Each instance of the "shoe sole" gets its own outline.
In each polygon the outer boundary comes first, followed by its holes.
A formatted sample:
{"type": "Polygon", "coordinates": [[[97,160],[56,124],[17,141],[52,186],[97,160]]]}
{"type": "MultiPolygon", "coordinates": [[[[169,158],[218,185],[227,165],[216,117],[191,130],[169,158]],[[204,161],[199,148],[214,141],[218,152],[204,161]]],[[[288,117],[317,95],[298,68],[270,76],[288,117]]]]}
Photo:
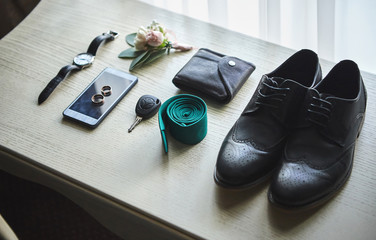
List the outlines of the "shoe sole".
{"type": "Polygon", "coordinates": [[[275,168],[262,177],[253,182],[245,184],[239,185],[232,185],[224,182],[220,180],[217,176],[216,167],[214,170],[214,175],[213,173],[215,183],[219,186],[227,189],[234,190],[245,190],[250,189],[264,182],[270,178],[274,172],[275,168]]]}

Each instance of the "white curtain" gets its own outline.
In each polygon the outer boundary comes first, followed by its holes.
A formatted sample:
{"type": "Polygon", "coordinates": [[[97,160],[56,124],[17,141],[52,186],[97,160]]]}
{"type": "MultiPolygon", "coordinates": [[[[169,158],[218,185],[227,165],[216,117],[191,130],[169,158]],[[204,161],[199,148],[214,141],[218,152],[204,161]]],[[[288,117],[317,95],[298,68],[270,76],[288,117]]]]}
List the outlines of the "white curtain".
{"type": "Polygon", "coordinates": [[[369,72],[376,73],[376,17],[376,0],[371,0],[139,0],[147,3],[183,14],[252,36],[298,50],[304,48],[308,48],[317,52],[321,58],[336,62],[345,59],[351,59],[358,63],[361,69],[369,72]]]}

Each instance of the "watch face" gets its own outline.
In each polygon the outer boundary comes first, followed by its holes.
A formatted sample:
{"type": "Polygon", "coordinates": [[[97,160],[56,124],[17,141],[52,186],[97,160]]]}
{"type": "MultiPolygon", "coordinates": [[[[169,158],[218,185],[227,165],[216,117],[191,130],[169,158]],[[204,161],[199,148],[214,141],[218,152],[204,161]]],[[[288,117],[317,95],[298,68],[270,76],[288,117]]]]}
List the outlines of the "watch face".
{"type": "Polygon", "coordinates": [[[86,53],[81,53],[76,56],[73,61],[76,65],[84,67],[89,66],[94,60],[94,56],[92,54],[86,53]]]}

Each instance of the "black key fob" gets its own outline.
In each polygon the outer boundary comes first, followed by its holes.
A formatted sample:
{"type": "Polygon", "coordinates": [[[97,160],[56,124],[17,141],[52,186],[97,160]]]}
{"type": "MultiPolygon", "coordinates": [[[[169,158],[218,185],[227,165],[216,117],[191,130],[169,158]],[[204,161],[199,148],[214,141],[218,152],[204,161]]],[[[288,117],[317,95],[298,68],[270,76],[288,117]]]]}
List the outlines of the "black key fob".
{"type": "Polygon", "coordinates": [[[136,115],[145,119],[149,118],[155,115],[158,111],[161,105],[161,101],[156,97],[151,95],[145,95],[141,96],[136,105],[136,110],[135,108],[136,115]]]}

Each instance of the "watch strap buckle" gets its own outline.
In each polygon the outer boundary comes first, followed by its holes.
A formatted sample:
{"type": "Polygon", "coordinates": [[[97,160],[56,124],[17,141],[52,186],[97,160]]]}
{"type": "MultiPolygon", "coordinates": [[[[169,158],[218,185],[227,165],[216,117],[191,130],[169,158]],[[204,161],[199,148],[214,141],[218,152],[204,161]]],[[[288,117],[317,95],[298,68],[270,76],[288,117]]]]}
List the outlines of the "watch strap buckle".
{"type": "Polygon", "coordinates": [[[113,38],[117,38],[119,34],[120,33],[110,30],[106,33],[103,34],[108,34],[112,35],[113,38]]]}

